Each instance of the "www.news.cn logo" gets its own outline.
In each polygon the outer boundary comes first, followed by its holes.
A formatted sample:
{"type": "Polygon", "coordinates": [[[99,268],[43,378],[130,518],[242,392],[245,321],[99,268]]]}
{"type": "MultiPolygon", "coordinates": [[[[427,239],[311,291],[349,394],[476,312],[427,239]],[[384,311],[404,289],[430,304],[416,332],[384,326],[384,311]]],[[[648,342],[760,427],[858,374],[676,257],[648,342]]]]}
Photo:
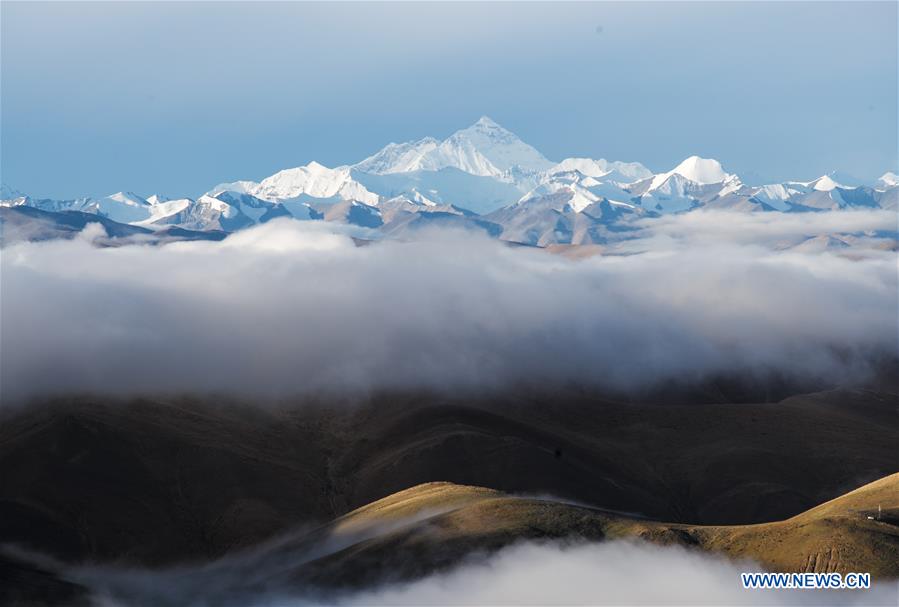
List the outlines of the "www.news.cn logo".
{"type": "Polygon", "coordinates": [[[744,589],[870,589],[870,573],[847,573],[845,577],[838,573],[740,573],[744,589]]]}

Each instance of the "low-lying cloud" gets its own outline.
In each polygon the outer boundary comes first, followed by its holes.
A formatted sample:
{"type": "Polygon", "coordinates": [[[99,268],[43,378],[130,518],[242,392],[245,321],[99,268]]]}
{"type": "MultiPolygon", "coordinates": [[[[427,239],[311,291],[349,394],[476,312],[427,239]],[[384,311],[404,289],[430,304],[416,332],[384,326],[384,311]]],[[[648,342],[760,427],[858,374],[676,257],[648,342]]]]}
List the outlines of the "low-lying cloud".
{"type": "Polygon", "coordinates": [[[613,541],[600,543],[521,542],[489,555],[475,554],[456,567],[418,579],[359,589],[341,588],[313,589],[291,580],[295,564],[282,548],[266,557],[264,571],[258,568],[259,559],[232,557],[224,563],[155,571],[83,567],[63,575],[88,588],[97,603],[106,607],[197,606],[214,604],[226,607],[286,607],[327,605],[344,607],[407,606],[558,605],[697,605],[843,606],[895,606],[899,590],[897,581],[873,580],[869,590],[767,590],[743,588],[740,573],[764,571],[759,565],[749,560],[735,561],[716,555],[675,546],[662,547],[642,542],[613,541]]]}
{"type": "MultiPolygon", "coordinates": [[[[898,585],[894,582],[873,583],[872,588],[864,591],[798,591],[744,590],[739,573],[762,571],[757,565],[747,560],[741,563],[679,547],[661,547],[641,543],[609,542],[569,546],[528,543],[512,546],[481,562],[473,562],[449,572],[402,585],[393,585],[322,603],[351,606],[573,605],[674,605],[695,606],[770,605],[775,606],[802,605],[822,607],[828,605],[895,605],[898,585]]],[[[297,604],[288,600],[276,604],[280,607],[297,604]]]]}
{"type": "Polygon", "coordinates": [[[895,234],[899,226],[899,218],[896,211],[880,209],[809,213],[753,213],[701,210],[679,215],[670,215],[640,220],[637,224],[645,228],[641,238],[635,241],[637,247],[645,247],[650,244],[658,248],[693,247],[705,245],[739,245],[778,248],[799,243],[805,239],[816,236],[832,234],[861,236],[882,233],[895,234]]]}
{"type": "Polygon", "coordinates": [[[279,220],[235,234],[220,243],[184,242],[160,246],[94,247],[92,227],[75,240],[17,244],[2,250],[0,373],[4,401],[53,393],[92,392],[112,393],[215,392],[277,397],[324,391],[353,392],[382,389],[502,389],[520,385],[574,384],[632,391],[666,380],[697,381],[718,374],[762,375],[773,372],[804,378],[852,379],[862,377],[873,359],[897,355],[897,265],[895,252],[872,250],[854,256],[777,250],[773,243],[829,232],[841,225],[854,232],[891,229],[882,211],[801,215],[692,214],[643,223],[642,237],[627,246],[640,254],[571,260],[532,249],[511,247],[477,235],[457,232],[435,233],[416,242],[380,242],[361,248],[331,224],[279,220]]]}

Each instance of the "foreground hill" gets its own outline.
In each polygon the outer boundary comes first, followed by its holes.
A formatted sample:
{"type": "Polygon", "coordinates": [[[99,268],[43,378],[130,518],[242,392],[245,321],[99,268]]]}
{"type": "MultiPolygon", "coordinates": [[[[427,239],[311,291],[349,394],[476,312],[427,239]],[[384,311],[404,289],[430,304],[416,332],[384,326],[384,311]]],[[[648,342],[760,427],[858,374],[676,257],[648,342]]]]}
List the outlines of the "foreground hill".
{"type": "Polygon", "coordinates": [[[838,390],[792,397],[774,404],[645,404],[615,402],[580,392],[454,400],[428,395],[386,395],[364,402],[288,403],[273,406],[226,403],[211,399],[113,401],[84,398],[0,410],[0,538],[67,559],[124,559],[141,564],[160,564],[195,558],[210,558],[260,542],[298,524],[320,523],[411,486],[439,480],[521,494],[548,494],[607,509],[675,523],[713,525],[746,524],[786,519],[897,469],[896,395],[893,391],[838,390]]]}
{"type": "Polygon", "coordinates": [[[772,571],[807,572],[842,572],[866,571],[879,578],[899,578],[899,474],[891,475],[785,521],[743,526],[689,526],[630,518],[600,509],[553,500],[518,497],[483,488],[433,482],[405,490],[342,516],[328,527],[331,539],[369,529],[364,538],[322,557],[299,565],[291,574],[292,579],[314,584],[340,586],[342,580],[351,579],[362,585],[389,578],[416,577],[448,565],[474,553],[494,550],[523,539],[570,539],[593,540],[637,538],[655,543],[674,544],[720,553],[735,559],[752,559],[772,571]],[[863,513],[877,511],[878,504],[889,514],[870,521],[863,513]]]}
{"type": "MultiPolygon", "coordinates": [[[[796,571],[866,570],[877,576],[897,576],[897,398],[894,387],[795,394],[775,404],[709,402],[738,397],[732,386],[663,396],[643,402],[620,402],[578,391],[453,399],[423,394],[390,394],[363,400],[249,404],[209,398],[114,400],[81,397],[0,410],[0,542],[71,564],[88,562],[157,567],[219,559],[289,586],[332,585],[349,578],[366,585],[389,573],[409,579],[454,563],[474,550],[492,550],[520,539],[637,537],[656,542],[690,545],[732,556],[753,558],[773,569],[796,571]],[[880,505],[881,520],[867,519],[880,505]],[[275,556],[289,559],[272,570],[275,556]],[[854,491],[860,484],[889,477],[854,491]]],[[[18,592],[41,603],[74,604],[88,580],[59,574],[59,563],[36,563],[5,550],[0,558],[8,598],[18,592]]],[[[200,576],[192,584],[198,598],[225,583],[200,576]]],[[[226,578],[246,581],[244,573],[231,571],[226,578]]]]}
{"type": "Polygon", "coordinates": [[[13,560],[20,583],[32,583],[32,596],[45,604],[76,604],[94,594],[112,598],[124,605],[255,605],[261,596],[295,596],[333,601],[336,597],[381,584],[412,581],[522,541],[563,541],[569,543],[611,540],[635,540],[705,551],[743,561],[750,559],[770,571],[830,573],[871,572],[876,582],[899,577],[899,474],[894,474],[784,521],[742,526],[699,526],[650,521],[556,499],[514,496],[486,488],[435,482],[419,485],[378,500],[312,529],[299,529],[272,541],[206,565],[181,567],[144,573],[143,578],[125,569],[62,568],[53,574],[13,560]]]}
{"type": "Polygon", "coordinates": [[[852,572],[864,571],[881,578],[899,578],[899,474],[893,474],[855,490],[785,521],[754,525],[722,527],[692,527],[687,529],[702,548],[726,553],[731,556],[751,558],[775,571],[852,572]]]}

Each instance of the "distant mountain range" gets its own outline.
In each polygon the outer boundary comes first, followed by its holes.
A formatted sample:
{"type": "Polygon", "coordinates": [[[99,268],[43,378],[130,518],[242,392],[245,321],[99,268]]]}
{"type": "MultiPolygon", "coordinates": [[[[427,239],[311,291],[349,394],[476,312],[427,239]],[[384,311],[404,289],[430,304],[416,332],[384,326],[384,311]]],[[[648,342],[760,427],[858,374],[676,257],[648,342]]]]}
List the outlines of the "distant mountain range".
{"type": "Polygon", "coordinates": [[[556,163],[486,116],[442,141],[429,137],[416,141],[390,144],[358,164],[329,168],[316,162],[284,170],[258,182],[241,181],[219,184],[196,198],[170,199],[157,194],[146,198],[128,191],[104,197],[67,200],[38,199],[2,184],[0,207],[20,208],[2,213],[6,224],[13,212],[20,224],[36,214],[20,213],[28,207],[45,212],[38,219],[71,227],[73,220],[67,213],[89,214],[102,218],[110,235],[110,223],[139,227],[151,234],[174,229],[214,233],[215,237],[279,217],[331,221],[377,229],[386,236],[401,237],[414,230],[433,225],[448,225],[472,228],[504,240],[539,246],[563,244],[601,244],[621,239],[635,219],[703,209],[789,213],[860,208],[899,209],[899,176],[889,171],[872,185],[844,185],[836,172],[808,182],[794,181],[757,186],[744,184],[737,175],[726,172],[718,160],[691,156],[669,171],[655,174],[638,162],[609,161],[602,159],[568,158],[556,163]]]}

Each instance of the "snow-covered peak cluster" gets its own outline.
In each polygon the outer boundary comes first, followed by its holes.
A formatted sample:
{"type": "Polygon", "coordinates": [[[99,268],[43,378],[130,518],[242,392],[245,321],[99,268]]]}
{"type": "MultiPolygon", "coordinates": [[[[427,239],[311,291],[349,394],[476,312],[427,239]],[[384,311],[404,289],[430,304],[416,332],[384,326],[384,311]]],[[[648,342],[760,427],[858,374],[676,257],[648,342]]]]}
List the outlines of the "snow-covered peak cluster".
{"type": "Polygon", "coordinates": [[[621,231],[622,224],[640,217],[685,212],[701,208],[746,211],[802,212],[862,207],[897,209],[898,175],[888,171],[873,186],[843,185],[851,180],[833,172],[810,182],[789,182],[755,186],[746,185],[714,159],[690,156],[670,170],[655,174],[641,163],[570,157],[554,163],[514,134],[486,116],[442,140],[429,137],[403,143],[392,143],[356,164],[330,168],[313,161],[303,166],[284,169],[258,182],[245,180],[219,184],[195,199],[186,198],[171,200],[159,194],[145,198],[127,191],[96,199],[54,200],[32,198],[3,184],[0,207],[31,207],[50,213],[73,211],[100,216],[116,222],[158,230],[173,228],[232,231],[280,217],[344,222],[376,228],[389,235],[432,224],[461,225],[481,229],[501,238],[532,244],[604,242],[621,231]]]}
{"type": "Polygon", "coordinates": [[[576,158],[568,158],[553,166],[548,173],[554,174],[572,171],[577,171],[586,176],[621,183],[630,183],[653,176],[652,172],[639,162],[608,161],[604,159],[576,158]]]}
{"type": "Polygon", "coordinates": [[[283,170],[263,180],[259,184],[245,192],[264,200],[275,201],[294,199],[305,196],[311,198],[324,199],[335,198],[343,200],[355,200],[376,205],[379,196],[370,192],[351,178],[351,167],[341,167],[331,169],[313,161],[305,166],[283,170]]]}

